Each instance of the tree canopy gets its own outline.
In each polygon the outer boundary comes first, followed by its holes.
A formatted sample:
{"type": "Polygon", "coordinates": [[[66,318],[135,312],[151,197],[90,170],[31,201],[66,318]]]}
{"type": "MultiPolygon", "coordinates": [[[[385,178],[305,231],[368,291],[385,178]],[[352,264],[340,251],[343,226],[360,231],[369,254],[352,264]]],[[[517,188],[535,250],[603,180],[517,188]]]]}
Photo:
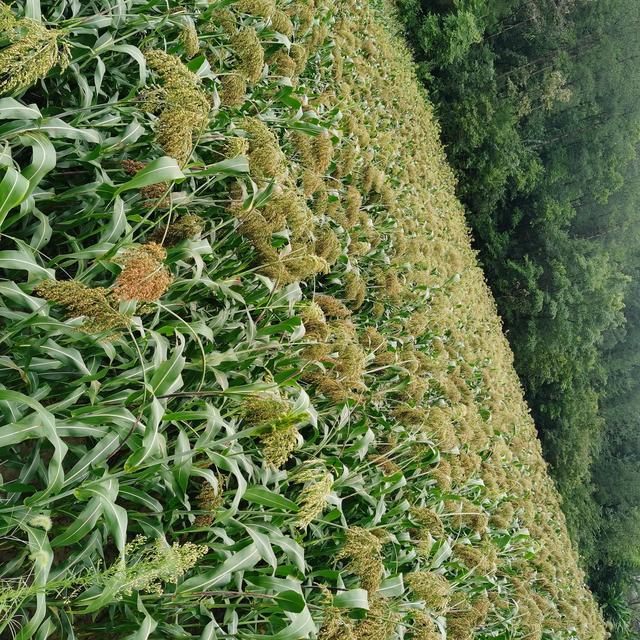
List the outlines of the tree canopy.
{"type": "Polygon", "coordinates": [[[640,5],[632,0],[612,0],[606,3],[577,0],[440,0],[436,1],[400,0],[398,4],[423,79],[436,106],[449,159],[459,178],[458,192],[466,206],[477,248],[515,354],[515,363],[538,427],[544,450],[561,493],[570,527],[603,602],[622,589],[637,568],[636,518],[640,500],[638,368],[640,364],[640,314],[637,278],[640,265],[637,235],[640,224],[640,162],[636,154],[640,137],[640,76],[638,72],[640,5]]]}

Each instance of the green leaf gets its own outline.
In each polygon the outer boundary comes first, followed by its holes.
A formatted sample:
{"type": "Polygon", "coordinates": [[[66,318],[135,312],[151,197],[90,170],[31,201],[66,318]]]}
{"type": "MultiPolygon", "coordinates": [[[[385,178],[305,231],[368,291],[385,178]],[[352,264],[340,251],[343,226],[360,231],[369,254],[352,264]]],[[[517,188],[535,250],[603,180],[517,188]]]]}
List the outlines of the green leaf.
{"type": "Polygon", "coordinates": [[[41,348],[43,352],[55,359],[63,363],[72,365],[81,373],[88,376],[91,374],[85,363],[81,353],[77,349],[69,347],[63,347],[52,339],[49,339],[41,348]]]}
{"type": "Polygon", "coordinates": [[[175,449],[175,460],[173,474],[177,487],[181,494],[185,493],[187,489],[189,478],[191,473],[193,453],[191,450],[189,438],[184,431],[180,429],[177,437],[175,449]]]}
{"type": "Polygon", "coordinates": [[[360,609],[369,610],[368,592],[364,589],[353,589],[347,591],[339,592],[333,599],[333,605],[339,608],[350,609],[360,609]]]}
{"type": "Polygon", "coordinates": [[[180,169],[175,159],[168,156],[164,156],[151,162],[145,167],[135,174],[132,179],[117,188],[116,195],[128,190],[139,189],[154,184],[184,179],[185,175],[180,169]]]}
{"type": "Polygon", "coordinates": [[[260,559],[260,554],[257,549],[255,544],[252,543],[228,558],[216,569],[207,573],[195,576],[187,580],[178,587],[177,592],[183,594],[205,592],[215,587],[227,584],[235,573],[253,567],[260,559]]]}
{"type": "Polygon", "coordinates": [[[33,256],[25,246],[21,246],[20,250],[14,250],[0,251],[0,269],[27,271],[30,276],[36,276],[40,279],[54,279],[55,272],[51,269],[47,269],[37,264],[33,256]]]}
{"type": "Polygon", "coordinates": [[[275,570],[278,566],[278,562],[272,547],[268,536],[262,533],[253,527],[245,526],[246,529],[253,541],[259,553],[261,558],[275,570]]]}
{"type": "Polygon", "coordinates": [[[263,637],[272,640],[300,640],[308,638],[317,632],[316,626],[308,609],[305,607],[301,613],[287,614],[291,621],[286,628],[274,635],[266,635],[263,637]]]}
{"type": "Polygon", "coordinates": [[[246,577],[247,584],[256,586],[265,591],[278,593],[291,590],[301,593],[300,581],[291,578],[280,578],[274,577],[260,573],[252,573],[246,577]]]}
{"type": "Polygon", "coordinates": [[[262,486],[255,485],[247,487],[242,498],[249,502],[260,505],[282,510],[296,512],[299,508],[297,504],[284,496],[277,494],[262,486]]]}
{"type": "Polygon", "coordinates": [[[148,459],[152,459],[164,447],[164,439],[162,435],[158,430],[164,414],[164,408],[158,399],[154,398],[148,407],[145,413],[146,417],[146,423],[142,445],[129,457],[125,463],[125,471],[132,471],[143,465],[148,459]]]}
{"type": "Polygon", "coordinates": [[[213,620],[207,624],[200,635],[199,640],[217,640],[216,630],[219,630],[219,625],[213,620]]]}
{"type": "Polygon", "coordinates": [[[52,547],[68,546],[78,541],[91,531],[102,514],[102,506],[100,497],[93,497],[87,504],[83,510],[70,526],[62,533],[53,539],[51,543],[52,547]]]}
{"type": "MultiPolygon", "coordinates": [[[[111,50],[127,54],[138,64],[139,72],[139,81],[142,85],[145,82],[147,74],[146,61],[144,56],[138,47],[131,44],[119,44],[110,47],[111,50]]],[[[126,142],[126,136],[123,136],[123,142],[126,142]]]]}
{"type": "Polygon", "coordinates": [[[254,194],[252,196],[245,204],[245,206],[250,206],[254,208],[260,208],[264,206],[272,197],[276,186],[276,181],[272,180],[268,185],[254,194]]]}
{"type": "Polygon", "coordinates": [[[236,157],[224,160],[209,166],[204,169],[190,170],[184,172],[189,176],[198,177],[202,177],[214,175],[221,178],[229,176],[239,176],[249,173],[249,166],[248,159],[244,156],[236,156],[236,157]]]}
{"type": "Polygon", "coordinates": [[[184,342],[181,338],[170,359],[162,363],[156,370],[150,382],[150,386],[153,394],[157,397],[166,395],[176,391],[181,387],[183,383],[181,373],[185,365],[186,359],[181,355],[184,347],[184,342]]]}
{"type": "Polygon", "coordinates": [[[114,200],[114,209],[111,219],[102,232],[99,243],[114,243],[130,229],[126,215],[123,200],[117,195],[114,200]]]}
{"type": "Polygon", "coordinates": [[[273,325],[263,327],[257,331],[257,336],[267,336],[277,334],[281,334],[285,332],[289,332],[301,326],[302,322],[300,318],[294,317],[273,325]]]}
{"type": "Polygon", "coordinates": [[[121,136],[116,135],[106,141],[106,142],[111,148],[122,147],[135,143],[145,132],[144,127],[139,123],[137,119],[134,118],[127,126],[121,136]]]}
{"type": "Polygon", "coordinates": [[[66,475],[64,485],[71,485],[84,479],[89,473],[91,469],[99,465],[108,459],[118,448],[120,441],[119,433],[111,432],[103,437],[95,447],[82,456],[70,471],[66,475]]]}
{"type": "Polygon", "coordinates": [[[272,545],[279,547],[283,550],[289,561],[295,564],[295,565],[302,575],[305,575],[306,569],[304,550],[303,546],[289,537],[270,531],[269,538],[272,545]]]}
{"type": "MultiPolygon", "coordinates": [[[[45,531],[35,528],[22,526],[28,531],[30,558],[33,562],[33,584],[45,587],[53,561],[53,553],[45,531]]],[[[42,623],[46,615],[47,603],[46,592],[44,588],[36,594],[36,608],[33,614],[15,637],[15,640],[30,640],[42,623]]]]}
{"type": "Polygon", "coordinates": [[[107,528],[113,537],[118,551],[123,555],[125,547],[127,534],[128,517],[126,509],[116,504],[112,501],[102,498],[101,501],[103,515],[107,524],[107,528]]]}
{"type": "Polygon", "coordinates": [[[143,491],[131,486],[121,486],[119,489],[119,494],[122,499],[129,500],[141,505],[152,512],[158,513],[158,514],[162,512],[162,505],[159,501],[143,491]]]}
{"type": "Polygon", "coordinates": [[[29,180],[20,173],[16,171],[12,166],[7,167],[3,178],[0,184],[0,228],[5,219],[8,212],[19,204],[27,197],[30,186],[29,180]]]}
{"type": "Polygon", "coordinates": [[[23,170],[22,175],[29,181],[28,196],[34,191],[44,176],[52,170],[56,165],[56,152],[54,146],[46,137],[31,131],[23,137],[26,144],[32,147],[32,161],[30,165],[23,170]]]}
{"type": "Polygon", "coordinates": [[[42,425],[37,422],[33,425],[31,422],[23,421],[25,422],[11,424],[0,427],[0,448],[13,445],[18,444],[29,439],[38,438],[43,436],[43,432],[42,425]]]}
{"type": "Polygon", "coordinates": [[[38,128],[38,130],[48,133],[51,138],[64,138],[85,141],[97,144],[101,143],[101,138],[98,132],[92,129],[80,129],[72,126],[58,118],[48,118],[38,128]]]}
{"type": "Polygon", "coordinates": [[[403,574],[398,574],[398,575],[389,577],[382,582],[378,592],[385,597],[401,597],[405,589],[403,579],[403,574]]]}
{"type": "Polygon", "coordinates": [[[137,631],[133,635],[128,636],[128,640],[147,640],[157,627],[158,623],[149,613],[145,607],[142,600],[139,595],[137,602],[137,610],[144,614],[144,619],[137,631]]]}
{"type": "Polygon", "coordinates": [[[25,9],[25,16],[37,22],[41,22],[42,17],[41,13],[41,9],[40,0],[26,0],[25,9]]]}
{"type": "Polygon", "coordinates": [[[306,603],[301,593],[293,590],[287,590],[279,593],[274,598],[283,611],[298,613],[302,612],[306,603]]]}
{"type": "Polygon", "coordinates": [[[54,449],[54,453],[49,463],[47,470],[48,483],[45,491],[30,498],[25,503],[42,498],[61,487],[64,479],[64,474],[62,466],[62,462],[67,452],[68,448],[58,434],[54,415],[48,411],[36,400],[20,393],[8,390],[0,389],[0,401],[4,401],[9,407],[15,407],[14,413],[18,415],[23,404],[33,409],[34,413],[22,418],[20,422],[22,426],[18,427],[15,423],[0,429],[0,446],[6,446],[14,443],[17,437],[19,442],[33,437],[44,438],[50,441],[54,449]]]}
{"type": "Polygon", "coordinates": [[[257,382],[248,384],[230,387],[224,391],[224,395],[250,395],[256,393],[270,391],[278,388],[278,385],[270,382],[257,382]]]}
{"type": "Polygon", "coordinates": [[[36,251],[48,243],[53,233],[53,230],[49,222],[48,217],[37,209],[33,208],[31,212],[33,215],[39,222],[34,233],[31,238],[29,245],[36,251]]]}
{"type": "Polygon", "coordinates": [[[36,105],[25,105],[10,97],[0,99],[0,119],[4,119],[15,120],[19,119],[28,120],[38,119],[42,117],[42,115],[36,105]]]}
{"type": "Polygon", "coordinates": [[[444,539],[435,542],[431,550],[433,556],[431,560],[431,567],[435,569],[439,568],[452,554],[453,552],[448,540],[444,539]]]}

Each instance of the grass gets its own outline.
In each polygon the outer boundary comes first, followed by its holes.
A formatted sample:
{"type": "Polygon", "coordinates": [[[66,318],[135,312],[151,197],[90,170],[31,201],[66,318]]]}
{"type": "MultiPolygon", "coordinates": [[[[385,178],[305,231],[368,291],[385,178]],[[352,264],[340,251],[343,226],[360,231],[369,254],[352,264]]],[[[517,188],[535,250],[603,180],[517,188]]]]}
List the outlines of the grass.
{"type": "Polygon", "coordinates": [[[1,101],[4,174],[0,184],[3,348],[0,388],[2,479],[0,612],[2,633],[24,638],[210,638],[337,639],[605,638],[603,623],[577,564],[493,302],[476,262],[434,119],[387,8],[354,1],[138,3],[104,1],[70,7],[55,1],[39,3],[51,35],[0,5],[14,35],[4,45],[24,81],[1,101]],[[29,67],[25,37],[47,44],[51,68],[29,67]]]}

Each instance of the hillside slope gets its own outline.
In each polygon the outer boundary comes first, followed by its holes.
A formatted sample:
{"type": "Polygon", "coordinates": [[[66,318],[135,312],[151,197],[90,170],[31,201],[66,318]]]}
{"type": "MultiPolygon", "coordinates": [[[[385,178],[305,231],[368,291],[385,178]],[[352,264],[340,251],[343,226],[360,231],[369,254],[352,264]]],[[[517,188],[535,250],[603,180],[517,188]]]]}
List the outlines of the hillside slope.
{"type": "Polygon", "coordinates": [[[597,639],[607,636],[597,609],[583,582],[490,294],[478,268],[430,108],[414,77],[409,54],[385,25],[394,24],[385,9],[354,1],[172,3],[123,1],[86,3],[40,2],[49,30],[0,2],[6,72],[0,72],[0,132],[6,150],[0,192],[3,332],[0,389],[2,475],[0,629],[23,638],[251,638],[343,640],[504,638],[597,639]]]}

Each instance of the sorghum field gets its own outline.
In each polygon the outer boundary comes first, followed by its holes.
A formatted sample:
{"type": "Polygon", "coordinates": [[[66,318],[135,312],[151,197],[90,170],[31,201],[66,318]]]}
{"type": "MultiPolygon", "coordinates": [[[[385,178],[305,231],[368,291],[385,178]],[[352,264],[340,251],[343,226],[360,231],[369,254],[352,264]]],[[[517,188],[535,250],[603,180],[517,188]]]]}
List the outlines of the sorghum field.
{"type": "Polygon", "coordinates": [[[0,288],[2,325],[0,367],[1,534],[0,637],[25,639],[270,638],[274,640],[495,639],[597,640],[607,633],[577,563],[489,291],[478,268],[431,111],[387,7],[361,0],[192,0],[28,0],[0,6],[0,288]]]}

